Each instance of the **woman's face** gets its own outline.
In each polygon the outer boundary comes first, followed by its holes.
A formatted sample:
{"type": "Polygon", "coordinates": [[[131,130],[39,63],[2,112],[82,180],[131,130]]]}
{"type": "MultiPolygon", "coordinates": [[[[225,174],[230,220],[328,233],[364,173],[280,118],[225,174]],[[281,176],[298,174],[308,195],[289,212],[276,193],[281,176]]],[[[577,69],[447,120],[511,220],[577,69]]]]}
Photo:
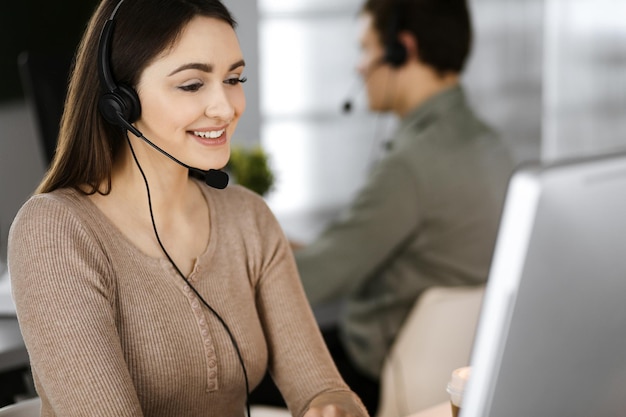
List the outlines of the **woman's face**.
{"type": "Polygon", "coordinates": [[[229,24],[218,19],[198,16],[191,20],[181,33],[172,48],[167,49],[145,68],[140,77],[137,89],[143,112],[135,125],[148,139],[186,164],[205,170],[222,168],[228,161],[230,154],[230,140],[246,104],[244,92],[241,84],[244,63],[238,40],[234,30],[229,24]]]}

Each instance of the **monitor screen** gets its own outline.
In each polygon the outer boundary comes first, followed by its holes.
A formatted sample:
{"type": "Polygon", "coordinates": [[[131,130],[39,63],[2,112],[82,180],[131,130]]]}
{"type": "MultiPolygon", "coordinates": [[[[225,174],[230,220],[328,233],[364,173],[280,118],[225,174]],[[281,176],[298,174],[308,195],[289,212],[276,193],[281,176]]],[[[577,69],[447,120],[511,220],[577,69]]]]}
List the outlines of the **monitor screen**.
{"type": "Polygon", "coordinates": [[[540,416],[597,417],[626,415],[626,243],[626,154],[621,153],[549,165],[521,168],[511,177],[471,359],[472,371],[460,417],[519,417],[540,416]]]}

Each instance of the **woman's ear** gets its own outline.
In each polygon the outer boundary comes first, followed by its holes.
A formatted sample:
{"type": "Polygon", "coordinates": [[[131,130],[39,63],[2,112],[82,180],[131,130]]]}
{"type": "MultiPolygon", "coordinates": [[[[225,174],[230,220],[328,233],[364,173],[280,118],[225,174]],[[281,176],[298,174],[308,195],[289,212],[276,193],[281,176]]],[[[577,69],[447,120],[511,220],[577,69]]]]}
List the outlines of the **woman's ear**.
{"type": "Polygon", "coordinates": [[[404,47],[406,51],[407,59],[408,61],[418,59],[419,61],[418,44],[417,40],[411,32],[407,31],[401,31],[398,35],[398,40],[404,47]]]}

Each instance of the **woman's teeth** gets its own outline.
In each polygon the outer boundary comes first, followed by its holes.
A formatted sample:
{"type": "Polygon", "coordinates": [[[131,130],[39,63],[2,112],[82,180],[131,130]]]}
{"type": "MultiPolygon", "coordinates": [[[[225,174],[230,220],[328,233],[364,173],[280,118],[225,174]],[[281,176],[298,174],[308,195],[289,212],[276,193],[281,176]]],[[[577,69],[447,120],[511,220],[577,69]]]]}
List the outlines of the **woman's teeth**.
{"type": "Polygon", "coordinates": [[[210,139],[214,139],[219,137],[223,135],[225,129],[220,129],[222,130],[214,131],[209,131],[203,132],[195,131],[192,133],[196,136],[203,138],[210,139]]]}

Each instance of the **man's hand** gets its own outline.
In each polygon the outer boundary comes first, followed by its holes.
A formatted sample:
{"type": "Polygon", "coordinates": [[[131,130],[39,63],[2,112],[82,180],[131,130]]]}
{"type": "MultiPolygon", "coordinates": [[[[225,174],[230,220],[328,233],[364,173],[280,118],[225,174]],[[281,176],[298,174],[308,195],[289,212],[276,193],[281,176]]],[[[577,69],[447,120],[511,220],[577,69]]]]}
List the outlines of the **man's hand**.
{"type": "Polygon", "coordinates": [[[312,401],[309,408],[306,412],[303,417],[367,417],[368,413],[356,395],[345,391],[343,392],[333,392],[321,394],[312,401]]]}
{"type": "Polygon", "coordinates": [[[325,406],[317,407],[313,407],[308,410],[304,415],[304,417],[360,417],[364,415],[360,412],[356,414],[346,410],[344,408],[334,404],[330,404],[325,406]]]}

